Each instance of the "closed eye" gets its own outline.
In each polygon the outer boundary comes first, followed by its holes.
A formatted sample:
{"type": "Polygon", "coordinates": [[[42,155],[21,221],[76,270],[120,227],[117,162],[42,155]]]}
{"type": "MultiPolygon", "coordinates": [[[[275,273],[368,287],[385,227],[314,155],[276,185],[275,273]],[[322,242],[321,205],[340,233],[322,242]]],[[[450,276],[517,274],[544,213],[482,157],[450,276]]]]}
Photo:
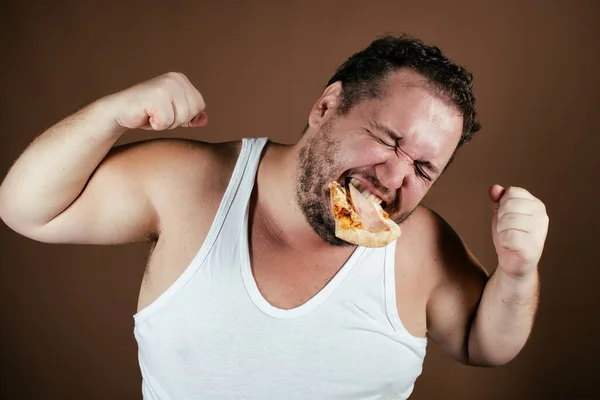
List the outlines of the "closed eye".
{"type": "Polygon", "coordinates": [[[391,149],[396,149],[397,147],[396,143],[391,144],[379,138],[376,138],[378,142],[387,147],[391,149]]]}
{"type": "Polygon", "coordinates": [[[416,170],[418,175],[425,179],[429,181],[431,181],[431,178],[423,171],[422,167],[417,164],[415,164],[415,170],[416,170]]]}

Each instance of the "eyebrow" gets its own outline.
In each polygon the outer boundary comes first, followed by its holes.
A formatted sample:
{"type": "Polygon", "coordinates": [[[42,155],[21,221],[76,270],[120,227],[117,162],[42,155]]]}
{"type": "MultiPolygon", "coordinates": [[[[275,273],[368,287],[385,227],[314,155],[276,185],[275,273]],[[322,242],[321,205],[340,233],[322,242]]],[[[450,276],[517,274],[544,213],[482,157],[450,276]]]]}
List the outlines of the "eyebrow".
{"type": "MultiPolygon", "coordinates": [[[[370,125],[374,128],[396,140],[397,141],[402,139],[402,136],[393,129],[374,120],[370,120],[370,125]]],[[[437,176],[440,174],[440,170],[433,164],[429,161],[419,160],[414,160],[415,163],[424,167],[432,173],[437,176]]]]}
{"type": "Polygon", "coordinates": [[[394,130],[393,129],[374,120],[370,120],[370,125],[376,129],[380,131],[397,140],[403,139],[402,138],[402,136],[394,130]]]}
{"type": "Polygon", "coordinates": [[[417,163],[423,166],[435,175],[438,176],[440,173],[438,168],[430,162],[429,161],[415,160],[415,163],[417,163]]]}

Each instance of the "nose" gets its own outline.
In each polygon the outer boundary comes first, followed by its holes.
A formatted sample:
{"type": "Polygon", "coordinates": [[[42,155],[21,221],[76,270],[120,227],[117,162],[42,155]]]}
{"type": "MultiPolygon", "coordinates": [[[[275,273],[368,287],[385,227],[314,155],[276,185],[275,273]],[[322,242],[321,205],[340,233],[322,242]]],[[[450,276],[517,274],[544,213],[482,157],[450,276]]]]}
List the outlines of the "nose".
{"type": "Polygon", "coordinates": [[[406,182],[413,169],[413,161],[407,156],[402,154],[398,154],[387,159],[384,163],[379,164],[374,168],[380,183],[390,190],[395,191],[401,188],[406,182]]]}

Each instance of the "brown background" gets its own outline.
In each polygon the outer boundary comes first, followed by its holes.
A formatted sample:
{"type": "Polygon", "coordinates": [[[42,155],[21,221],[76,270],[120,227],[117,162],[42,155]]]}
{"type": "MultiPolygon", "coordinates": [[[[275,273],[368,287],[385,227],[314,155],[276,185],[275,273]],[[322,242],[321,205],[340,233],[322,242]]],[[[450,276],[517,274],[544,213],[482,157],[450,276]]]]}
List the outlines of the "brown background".
{"type": "MultiPolygon", "coordinates": [[[[410,33],[438,46],[474,73],[478,107],[484,127],[426,199],[428,203],[448,219],[490,271],[495,262],[490,233],[490,208],[486,190],[491,183],[523,186],[545,201],[552,221],[541,268],[543,283],[542,304],[530,343],[513,363],[498,369],[468,368],[452,362],[431,343],[422,376],[418,379],[413,399],[587,399],[600,395],[598,383],[599,330],[598,283],[600,278],[598,242],[598,169],[600,90],[600,3],[596,1],[370,1],[263,2],[253,1],[120,1],[2,2],[0,13],[2,60],[0,67],[1,109],[0,171],[2,175],[34,136],[89,101],[169,70],[183,71],[206,97],[210,119],[208,128],[198,131],[173,131],[174,135],[217,141],[262,136],[290,144],[298,139],[309,109],[338,64],[382,33],[410,33]]],[[[145,246],[137,245],[109,247],[46,245],[19,236],[0,224],[1,321],[1,396],[13,399],[130,399],[141,398],[135,341],[132,332],[137,293],[144,266],[145,246]]],[[[124,141],[150,138],[153,134],[131,132],[124,141]]]]}

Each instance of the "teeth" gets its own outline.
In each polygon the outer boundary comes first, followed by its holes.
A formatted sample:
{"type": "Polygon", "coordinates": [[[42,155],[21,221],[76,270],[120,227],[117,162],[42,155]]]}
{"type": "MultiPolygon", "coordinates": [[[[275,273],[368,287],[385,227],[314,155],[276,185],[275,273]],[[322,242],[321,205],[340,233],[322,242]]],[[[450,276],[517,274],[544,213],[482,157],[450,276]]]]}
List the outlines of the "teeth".
{"type": "MultiPolygon", "coordinates": [[[[366,189],[361,192],[361,193],[364,198],[374,203],[379,205],[382,203],[382,199],[371,193],[367,190],[366,189]]],[[[355,178],[351,178],[350,180],[350,184],[352,184],[355,188],[359,189],[360,185],[360,181],[355,178]]]]}
{"type": "Polygon", "coordinates": [[[382,200],[377,197],[376,195],[368,193],[370,194],[367,197],[368,200],[379,205],[382,203],[382,200]]]}
{"type": "Polygon", "coordinates": [[[382,200],[375,195],[371,193],[367,190],[365,190],[361,193],[365,198],[373,203],[380,205],[382,202],[382,200]]]}

